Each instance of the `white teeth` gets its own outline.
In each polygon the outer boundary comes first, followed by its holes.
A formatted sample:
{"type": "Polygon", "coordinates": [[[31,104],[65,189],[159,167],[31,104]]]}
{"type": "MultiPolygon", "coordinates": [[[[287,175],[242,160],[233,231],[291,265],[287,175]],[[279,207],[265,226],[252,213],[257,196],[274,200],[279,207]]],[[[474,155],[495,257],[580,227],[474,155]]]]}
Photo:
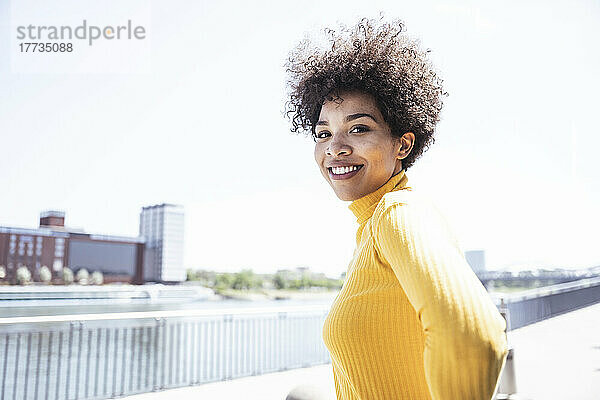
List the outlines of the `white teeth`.
{"type": "Polygon", "coordinates": [[[332,167],[331,169],[333,174],[339,175],[340,174],[345,174],[352,171],[359,169],[359,167],[357,166],[347,166],[345,167],[332,167]]]}

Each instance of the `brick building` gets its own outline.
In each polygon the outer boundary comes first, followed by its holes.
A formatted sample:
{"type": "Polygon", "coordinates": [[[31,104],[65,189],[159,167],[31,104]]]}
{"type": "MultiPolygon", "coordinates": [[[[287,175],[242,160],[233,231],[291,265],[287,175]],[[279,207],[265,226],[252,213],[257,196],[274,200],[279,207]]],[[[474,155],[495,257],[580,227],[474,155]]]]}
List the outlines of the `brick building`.
{"type": "MultiPolygon", "coordinates": [[[[161,271],[160,276],[173,276],[166,269],[183,269],[183,257],[177,256],[178,265],[164,265],[153,257],[157,245],[150,251],[146,247],[147,237],[127,237],[92,234],[76,229],[65,227],[65,213],[58,211],[47,211],[40,214],[40,226],[36,229],[31,229],[0,226],[0,266],[3,266],[6,272],[5,282],[16,283],[16,270],[23,265],[30,271],[33,281],[40,281],[40,268],[47,265],[54,278],[60,276],[63,268],[68,267],[74,272],[84,268],[89,272],[98,271],[103,272],[105,283],[114,282],[142,283],[146,281],[162,281],[147,273],[149,266],[144,264],[152,263],[152,269],[161,271]]],[[[173,249],[182,253],[183,245],[181,240],[181,246],[173,249]]],[[[181,219],[183,218],[183,210],[179,208],[181,219]]],[[[175,227],[182,230],[184,226],[180,224],[175,227]]],[[[183,231],[178,235],[183,238],[183,231]]],[[[153,206],[159,208],[163,205],[153,206]]]]}

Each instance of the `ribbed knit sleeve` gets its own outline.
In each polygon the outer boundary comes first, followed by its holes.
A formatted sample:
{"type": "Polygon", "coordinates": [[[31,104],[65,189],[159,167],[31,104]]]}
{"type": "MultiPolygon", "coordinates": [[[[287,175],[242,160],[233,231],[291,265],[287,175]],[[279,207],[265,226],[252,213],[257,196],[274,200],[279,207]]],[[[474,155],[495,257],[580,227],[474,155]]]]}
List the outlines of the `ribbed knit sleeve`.
{"type": "Polygon", "coordinates": [[[505,322],[487,292],[466,261],[460,248],[446,221],[435,207],[422,202],[393,203],[382,201],[374,214],[372,227],[376,250],[384,263],[390,266],[417,314],[425,336],[424,363],[425,376],[433,400],[461,399],[484,400],[491,399],[508,352],[505,332],[505,322]]]}

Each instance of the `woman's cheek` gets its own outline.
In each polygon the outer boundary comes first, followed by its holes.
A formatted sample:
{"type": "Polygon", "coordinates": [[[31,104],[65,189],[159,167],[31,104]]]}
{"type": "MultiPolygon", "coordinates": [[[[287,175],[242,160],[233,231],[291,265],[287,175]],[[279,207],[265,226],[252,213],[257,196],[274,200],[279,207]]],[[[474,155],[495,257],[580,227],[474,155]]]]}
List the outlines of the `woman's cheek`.
{"type": "Polygon", "coordinates": [[[321,144],[317,143],[315,144],[314,157],[315,161],[319,170],[325,179],[328,180],[328,171],[324,168],[323,164],[324,160],[324,150],[321,144]]]}
{"type": "Polygon", "coordinates": [[[317,143],[315,144],[314,153],[314,157],[316,162],[319,167],[321,167],[323,159],[323,153],[321,147],[319,143],[317,143]]]}

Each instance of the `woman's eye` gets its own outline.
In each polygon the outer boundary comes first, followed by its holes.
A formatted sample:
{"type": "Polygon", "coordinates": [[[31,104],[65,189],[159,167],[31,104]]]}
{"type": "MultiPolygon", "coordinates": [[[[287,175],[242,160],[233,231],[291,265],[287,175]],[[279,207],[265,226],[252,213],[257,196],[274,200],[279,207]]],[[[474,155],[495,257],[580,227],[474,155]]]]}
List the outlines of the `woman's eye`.
{"type": "Polygon", "coordinates": [[[313,135],[315,139],[315,140],[327,138],[326,137],[331,134],[327,131],[319,131],[321,132],[317,132],[313,135]]]}
{"type": "Polygon", "coordinates": [[[354,126],[350,131],[350,133],[360,133],[368,131],[368,128],[364,126],[354,126]]]}

